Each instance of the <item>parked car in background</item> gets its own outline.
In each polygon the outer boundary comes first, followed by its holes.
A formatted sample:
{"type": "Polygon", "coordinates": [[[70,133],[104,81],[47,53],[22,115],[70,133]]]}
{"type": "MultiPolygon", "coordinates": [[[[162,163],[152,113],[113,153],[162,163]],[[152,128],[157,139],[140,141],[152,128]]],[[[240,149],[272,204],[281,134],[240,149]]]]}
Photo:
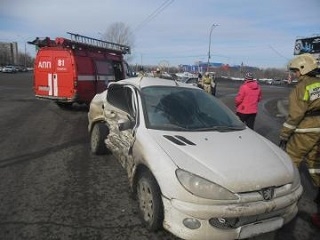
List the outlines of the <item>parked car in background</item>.
{"type": "Polygon", "coordinates": [[[267,84],[272,85],[282,85],[282,80],[280,79],[268,79],[266,82],[267,84]]]}
{"type": "Polygon", "coordinates": [[[182,77],[180,81],[184,83],[189,84],[194,86],[199,87],[198,78],[196,77],[184,77],[183,79],[182,77]]]}
{"type": "Polygon", "coordinates": [[[16,73],[17,71],[17,69],[13,66],[6,66],[2,68],[2,72],[5,73],[16,73]]]}
{"type": "Polygon", "coordinates": [[[18,65],[14,67],[16,68],[18,72],[26,72],[27,70],[27,68],[21,65],[18,65]]]}
{"type": "Polygon", "coordinates": [[[298,83],[298,80],[296,79],[291,80],[285,79],[283,80],[282,80],[284,84],[289,85],[293,85],[298,83]]]}
{"type": "Polygon", "coordinates": [[[283,83],[281,79],[274,79],[272,83],[272,85],[282,85],[282,83],[283,83]]]}
{"type": "Polygon", "coordinates": [[[110,83],[108,90],[96,95],[91,101],[88,116],[91,151],[96,154],[112,153],[127,172],[130,186],[137,199],[141,219],[148,230],[155,231],[163,227],[181,239],[227,239],[248,238],[262,233],[276,230],[294,218],[297,213],[297,203],[302,193],[299,173],[288,155],[277,146],[242,123],[234,113],[218,99],[198,88],[181,82],[149,77],[137,77],[110,83]]]}

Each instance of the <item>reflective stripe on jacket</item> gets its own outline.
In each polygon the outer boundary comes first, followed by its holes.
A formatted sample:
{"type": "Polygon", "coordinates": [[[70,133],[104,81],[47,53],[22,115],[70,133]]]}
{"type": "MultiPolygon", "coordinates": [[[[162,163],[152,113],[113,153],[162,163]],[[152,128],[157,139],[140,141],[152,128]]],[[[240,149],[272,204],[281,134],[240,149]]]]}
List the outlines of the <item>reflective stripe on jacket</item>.
{"type": "Polygon", "coordinates": [[[289,96],[289,106],[288,117],[281,130],[280,134],[280,138],[284,139],[288,139],[294,132],[304,133],[313,132],[320,132],[320,116],[310,114],[306,114],[320,111],[320,78],[312,77],[303,75],[299,79],[299,81],[296,86],[291,92],[289,96]]]}

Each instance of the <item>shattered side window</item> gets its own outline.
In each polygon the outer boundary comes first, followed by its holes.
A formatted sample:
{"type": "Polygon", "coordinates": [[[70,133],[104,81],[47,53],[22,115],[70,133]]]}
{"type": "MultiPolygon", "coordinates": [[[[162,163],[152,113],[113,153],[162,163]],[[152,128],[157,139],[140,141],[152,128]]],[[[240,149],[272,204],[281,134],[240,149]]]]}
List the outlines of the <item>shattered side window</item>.
{"type": "Polygon", "coordinates": [[[129,114],[130,116],[135,117],[135,111],[134,107],[135,105],[133,93],[131,89],[131,88],[124,86],[120,86],[114,85],[109,88],[107,95],[107,101],[115,107],[129,114]]]}

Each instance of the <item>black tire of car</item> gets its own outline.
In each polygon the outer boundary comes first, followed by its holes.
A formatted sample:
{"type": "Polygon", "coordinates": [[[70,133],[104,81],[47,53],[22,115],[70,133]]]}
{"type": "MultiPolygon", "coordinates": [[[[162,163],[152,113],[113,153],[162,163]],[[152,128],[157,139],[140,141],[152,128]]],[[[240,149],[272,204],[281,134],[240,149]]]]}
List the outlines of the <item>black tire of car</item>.
{"type": "Polygon", "coordinates": [[[90,140],[91,152],[97,155],[102,155],[107,153],[108,151],[104,141],[106,137],[108,134],[108,129],[106,125],[102,122],[97,122],[99,123],[95,123],[91,131],[90,138],[90,140]]]}
{"type": "Polygon", "coordinates": [[[162,228],[163,221],[164,217],[163,210],[163,205],[161,197],[161,192],[159,187],[155,179],[149,171],[145,171],[141,173],[138,179],[136,187],[136,194],[139,206],[139,216],[145,226],[149,231],[154,232],[162,228]]]}

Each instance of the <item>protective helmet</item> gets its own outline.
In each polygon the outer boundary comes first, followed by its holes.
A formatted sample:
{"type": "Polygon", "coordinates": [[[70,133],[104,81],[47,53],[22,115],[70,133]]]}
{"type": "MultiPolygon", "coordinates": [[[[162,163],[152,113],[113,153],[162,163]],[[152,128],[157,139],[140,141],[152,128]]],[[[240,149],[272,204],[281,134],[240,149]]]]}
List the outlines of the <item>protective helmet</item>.
{"type": "Polygon", "coordinates": [[[302,76],[317,68],[318,66],[316,59],[309,53],[305,53],[305,54],[298,55],[298,56],[289,62],[288,69],[291,70],[299,70],[302,76]]]}
{"type": "Polygon", "coordinates": [[[251,72],[247,72],[245,75],[245,80],[253,80],[253,74],[251,72]]]}
{"type": "Polygon", "coordinates": [[[209,74],[209,72],[207,72],[206,71],[205,76],[208,76],[209,74]]]}
{"type": "Polygon", "coordinates": [[[158,68],[157,67],[156,72],[160,72],[160,68],[158,68]]]}

